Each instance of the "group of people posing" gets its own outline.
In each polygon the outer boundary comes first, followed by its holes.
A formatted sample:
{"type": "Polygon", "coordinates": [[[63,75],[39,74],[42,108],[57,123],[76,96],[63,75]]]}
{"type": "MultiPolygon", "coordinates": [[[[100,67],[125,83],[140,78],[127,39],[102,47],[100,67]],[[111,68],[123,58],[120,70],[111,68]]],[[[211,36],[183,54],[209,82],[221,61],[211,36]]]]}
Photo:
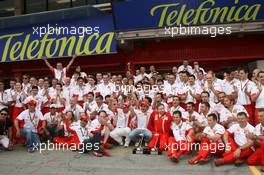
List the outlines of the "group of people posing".
{"type": "Polygon", "coordinates": [[[186,59],[181,66],[172,68],[170,73],[160,73],[151,65],[148,72],[144,66],[137,70],[134,75],[131,71],[127,71],[125,75],[113,75],[109,73],[97,73],[93,75],[88,75],[77,66],[71,78],[67,73],[76,57],[75,55],[68,65],[64,68],[61,63],[57,63],[56,68],[52,67],[47,60],[43,59],[53,75],[52,80],[46,77],[38,79],[32,76],[23,75],[22,80],[16,79],[10,80],[9,88],[5,90],[5,84],[0,80],[0,145],[7,150],[12,150],[14,144],[22,143],[26,145],[28,152],[34,152],[37,144],[48,141],[69,146],[75,145],[77,150],[91,151],[95,156],[110,156],[109,150],[116,144],[127,148],[133,143],[137,147],[141,145],[160,152],[166,151],[168,158],[177,163],[183,155],[195,152],[196,156],[187,161],[190,165],[208,163],[210,154],[215,156],[214,162],[216,166],[232,163],[239,166],[245,162],[251,165],[262,165],[261,170],[264,171],[264,71],[258,69],[254,70],[250,79],[247,69],[230,68],[223,71],[222,78],[218,77],[212,70],[206,71],[200,67],[198,62],[194,62],[192,67],[186,59]],[[194,145],[200,145],[197,149],[193,149],[194,145]],[[143,136],[144,142],[138,143],[143,136]],[[93,146],[86,147],[88,144],[93,146]]]}

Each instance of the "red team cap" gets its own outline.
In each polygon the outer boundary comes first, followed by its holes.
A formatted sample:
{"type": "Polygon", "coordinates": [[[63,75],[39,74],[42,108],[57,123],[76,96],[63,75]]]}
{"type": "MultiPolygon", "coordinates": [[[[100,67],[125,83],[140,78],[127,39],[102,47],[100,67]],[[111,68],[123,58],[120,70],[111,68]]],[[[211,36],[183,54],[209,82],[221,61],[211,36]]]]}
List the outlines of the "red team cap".
{"type": "Polygon", "coordinates": [[[30,100],[28,103],[28,105],[32,106],[37,104],[38,103],[34,100],[30,100]]]}
{"type": "Polygon", "coordinates": [[[95,95],[98,96],[100,95],[100,92],[96,92],[95,95]]]}
{"type": "Polygon", "coordinates": [[[89,119],[88,116],[84,115],[83,114],[80,118],[81,121],[88,122],[89,119]]]}

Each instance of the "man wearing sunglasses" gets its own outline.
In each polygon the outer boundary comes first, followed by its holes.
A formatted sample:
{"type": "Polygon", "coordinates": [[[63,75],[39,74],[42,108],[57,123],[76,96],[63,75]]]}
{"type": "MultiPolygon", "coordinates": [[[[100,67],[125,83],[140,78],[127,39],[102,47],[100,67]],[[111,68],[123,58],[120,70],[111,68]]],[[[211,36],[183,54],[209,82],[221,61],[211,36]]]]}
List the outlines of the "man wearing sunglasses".
{"type": "Polygon", "coordinates": [[[9,112],[7,108],[4,108],[0,110],[0,146],[7,150],[13,150],[13,146],[10,140],[12,140],[12,121],[10,117],[9,116],[9,112]]]}

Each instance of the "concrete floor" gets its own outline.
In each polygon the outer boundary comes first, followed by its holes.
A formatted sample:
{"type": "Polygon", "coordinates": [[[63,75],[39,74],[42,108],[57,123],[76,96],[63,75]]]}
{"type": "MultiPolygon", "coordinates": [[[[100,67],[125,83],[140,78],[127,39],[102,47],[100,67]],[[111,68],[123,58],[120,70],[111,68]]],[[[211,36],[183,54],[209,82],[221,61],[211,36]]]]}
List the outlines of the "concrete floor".
{"type": "Polygon", "coordinates": [[[233,165],[227,165],[220,167],[215,167],[211,162],[206,165],[196,165],[192,166],[187,164],[187,160],[192,156],[190,155],[184,156],[178,164],[173,163],[167,158],[165,154],[153,156],[149,155],[132,155],[132,148],[125,148],[117,147],[111,150],[110,149],[111,157],[103,157],[99,158],[89,154],[80,154],[76,152],[66,151],[45,151],[40,154],[39,152],[31,153],[27,153],[24,147],[20,146],[17,146],[15,151],[10,152],[4,151],[0,152],[0,175],[27,175],[25,174],[34,175],[85,175],[139,175],[178,175],[249,175],[253,174],[247,165],[238,168],[233,165]]]}

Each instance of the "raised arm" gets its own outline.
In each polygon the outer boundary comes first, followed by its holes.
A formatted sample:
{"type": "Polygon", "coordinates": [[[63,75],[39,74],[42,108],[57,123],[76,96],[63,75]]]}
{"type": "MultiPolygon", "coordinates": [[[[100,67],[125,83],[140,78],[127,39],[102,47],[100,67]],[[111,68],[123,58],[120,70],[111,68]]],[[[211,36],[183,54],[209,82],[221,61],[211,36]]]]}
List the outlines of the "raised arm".
{"type": "Polygon", "coordinates": [[[74,54],[71,60],[66,67],[67,72],[68,71],[73,63],[76,57],[77,57],[76,53],[75,56],[74,54]]]}
{"type": "Polygon", "coordinates": [[[42,58],[47,66],[52,72],[54,69],[47,60],[47,58],[46,57],[42,57],[42,58]]]}

